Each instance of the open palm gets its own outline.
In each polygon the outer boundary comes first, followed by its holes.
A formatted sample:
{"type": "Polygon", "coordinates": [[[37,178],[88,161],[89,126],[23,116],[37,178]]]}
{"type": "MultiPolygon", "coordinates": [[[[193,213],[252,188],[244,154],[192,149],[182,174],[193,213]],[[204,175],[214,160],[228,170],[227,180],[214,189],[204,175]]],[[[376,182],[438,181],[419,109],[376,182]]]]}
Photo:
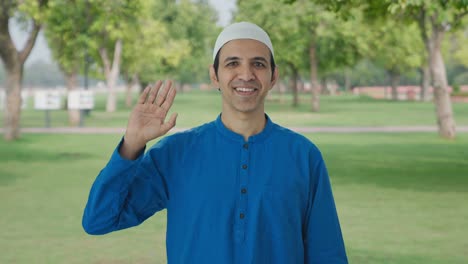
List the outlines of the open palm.
{"type": "Polygon", "coordinates": [[[137,104],[132,111],[129,119],[125,136],[126,141],[137,146],[144,146],[149,141],[159,137],[165,134],[175,126],[177,115],[176,113],[172,114],[168,121],[166,121],[166,116],[172,105],[176,94],[176,90],[171,88],[172,84],[171,81],[167,81],[163,87],[162,81],[159,81],[152,87],[148,85],[140,96],[137,104]]]}

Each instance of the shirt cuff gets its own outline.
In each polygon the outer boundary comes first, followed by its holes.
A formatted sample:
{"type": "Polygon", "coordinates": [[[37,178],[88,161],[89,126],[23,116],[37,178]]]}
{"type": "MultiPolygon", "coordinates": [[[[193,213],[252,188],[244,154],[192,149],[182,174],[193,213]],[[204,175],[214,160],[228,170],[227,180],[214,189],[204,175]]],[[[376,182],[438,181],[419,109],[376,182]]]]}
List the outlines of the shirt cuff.
{"type": "Polygon", "coordinates": [[[146,149],[146,144],[145,146],[138,154],[136,159],[134,160],[127,159],[121,156],[120,152],[119,151],[124,141],[124,137],[122,137],[119,143],[112,154],[112,155],[110,159],[110,163],[119,163],[123,165],[132,165],[135,163],[139,162],[143,157],[146,149]]]}

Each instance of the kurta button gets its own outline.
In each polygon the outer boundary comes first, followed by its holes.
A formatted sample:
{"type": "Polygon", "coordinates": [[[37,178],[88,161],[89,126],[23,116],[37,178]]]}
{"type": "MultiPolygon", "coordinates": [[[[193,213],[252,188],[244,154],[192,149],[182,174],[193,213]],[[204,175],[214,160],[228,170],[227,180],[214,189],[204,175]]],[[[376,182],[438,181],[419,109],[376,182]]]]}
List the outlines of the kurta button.
{"type": "Polygon", "coordinates": [[[245,164],[243,166],[242,164],[242,169],[247,169],[248,166],[245,164]]]}
{"type": "Polygon", "coordinates": [[[245,143],[243,146],[244,149],[248,149],[249,146],[248,143],[245,143]]]}
{"type": "Polygon", "coordinates": [[[248,191],[244,188],[242,188],[241,191],[242,194],[244,194],[248,191]]]}
{"type": "Polygon", "coordinates": [[[245,216],[244,213],[240,213],[240,219],[244,219],[245,216]]]}

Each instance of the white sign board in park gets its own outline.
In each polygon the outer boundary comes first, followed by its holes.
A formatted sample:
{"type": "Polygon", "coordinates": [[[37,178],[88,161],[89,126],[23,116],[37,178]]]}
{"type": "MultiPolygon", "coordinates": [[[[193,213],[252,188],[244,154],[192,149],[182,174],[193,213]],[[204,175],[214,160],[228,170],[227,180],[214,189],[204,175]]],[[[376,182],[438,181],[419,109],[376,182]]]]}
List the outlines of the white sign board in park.
{"type": "Polygon", "coordinates": [[[92,91],[86,90],[81,90],[77,91],[70,91],[68,94],[68,109],[80,109],[84,110],[89,109],[93,109],[94,107],[94,95],[92,91]]]}
{"type": "Polygon", "coordinates": [[[62,105],[62,101],[61,94],[57,91],[36,91],[34,97],[34,108],[38,110],[56,110],[61,109],[62,105]]]}

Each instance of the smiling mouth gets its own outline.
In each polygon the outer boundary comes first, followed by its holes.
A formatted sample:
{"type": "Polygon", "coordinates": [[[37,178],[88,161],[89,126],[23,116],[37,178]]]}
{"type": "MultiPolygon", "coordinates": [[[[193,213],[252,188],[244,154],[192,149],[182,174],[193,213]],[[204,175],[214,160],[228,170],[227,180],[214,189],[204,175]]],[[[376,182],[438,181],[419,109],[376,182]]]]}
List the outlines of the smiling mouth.
{"type": "Polygon", "coordinates": [[[238,94],[245,95],[250,95],[254,93],[254,92],[258,90],[257,88],[238,87],[234,88],[234,89],[238,94]]]}

